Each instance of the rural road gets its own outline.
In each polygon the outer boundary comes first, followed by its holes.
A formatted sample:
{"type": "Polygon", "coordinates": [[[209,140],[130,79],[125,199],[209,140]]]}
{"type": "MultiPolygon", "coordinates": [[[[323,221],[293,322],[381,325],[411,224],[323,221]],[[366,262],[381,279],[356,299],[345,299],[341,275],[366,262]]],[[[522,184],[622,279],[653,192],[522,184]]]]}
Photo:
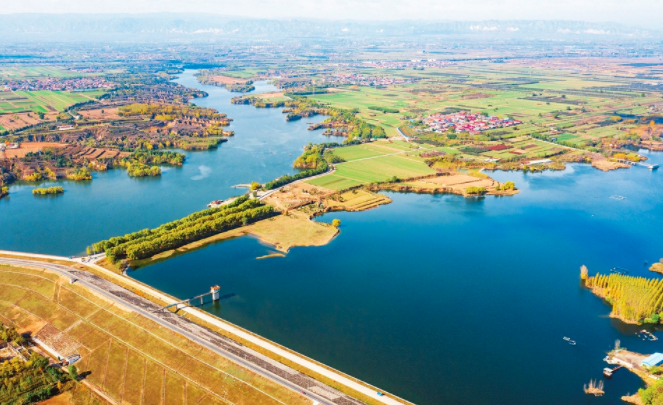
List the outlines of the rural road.
{"type": "MultiPolygon", "coordinates": [[[[334,405],[339,403],[333,401],[292,382],[281,376],[271,372],[237,355],[191,333],[173,322],[169,322],[148,310],[144,309],[134,303],[110,293],[110,289],[120,289],[122,288],[106,280],[93,275],[88,272],[78,270],[61,265],[26,259],[19,259],[0,257],[0,263],[38,267],[54,271],[67,277],[76,279],[78,283],[113,301],[129,307],[138,313],[167,328],[185,336],[195,342],[269,379],[300,393],[304,392],[307,397],[321,404],[334,405]],[[82,280],[83,275],[100,279],[95,283],[106,282],[114,288],[102,288],[86,280],[82,280]]],[[[183,310],[224,329],[240,337],[301,365],[388,405],[402,405],[405,401],[401,402],[386,396],[378,396],[377,391],[326,368],[314,363],[303,356],[292,353],[229,324],[225,323],[194,308],[184,308],[183,310]]],[[[122,280],[154,296],[155,291],[126,277],[122,277],[122,280]]],[[[77,262],[63,257],[35,254],[34,257],[54,259],[77,262]]],[[[115,277],[119,276],[107,270],[93,264],[88,264],[115,277]]],[[[0,252],[8,254],[20,254],[16,252],[0,252]]],[[[168,297],[163,296],[167,302],[173,300],[168,297]]],[[[127,294],[134,295],[129,290],[124,290],[127,294]]],[[[349,400],[346,395],[342,399],[349,400]]],[[[316,382],[319,387],[324,385],[316,382]]],[[[20,255],[29,255],[24,253],[20,255]]]]}

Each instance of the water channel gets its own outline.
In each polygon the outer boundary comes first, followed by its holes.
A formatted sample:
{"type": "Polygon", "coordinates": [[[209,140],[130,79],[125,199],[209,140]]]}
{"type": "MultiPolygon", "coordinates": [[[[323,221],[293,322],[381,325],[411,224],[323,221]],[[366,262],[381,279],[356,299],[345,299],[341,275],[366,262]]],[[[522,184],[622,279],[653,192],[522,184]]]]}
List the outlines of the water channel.
{"type": "MultiPolygon", "coordinates": [[[[604,173],[585,165],[570,165],[565,171],[534,174],[498,172],[491,174],[499,181],[513,180],[522,192],[511,198],[472,198],[390,193],[393,203],[364,213],[330,213],[318,220],[342,219],[342,233],[327,246],[292,249],[285,258],[255,259],[274,250],[250,236],[223,242],[131,272],[131,276],[182,299],[205,291],[210,285],[221,284],[223,294],[235,295],[205,309],[214,314],[418,404],[622,404],[620,397],[643,386],[638,377],[621,369],[605,384],[606,395],[600,398],[585,396],[581,387],[591,379],[602,379],[603,358],[618,338],[628,349],[645,353],[663,350],[663,343],[638,340],[634,332],[639,329],[608,318],[609,307],[579,285],[579,265],[586,264],[592,273],[618,266],[630,270],[630,274],[656,277],[646,269],[663,256],[660,228],[663,218],[661,174],[640,167],[604,173]],[[561,339],[566,335],[578,342],[573,347],[561,339]]],[[[135,180],[119,169],[100,174],[87,186],[66,183],[66,195],[46,200],[33,198],[26,186],[12,186],[10,200],[0,202],[0,248],[71,255],[95,240],[168,221],[199,209],[210,200],[238,193],[229,185],[254,180],[264,181],[293,170],[290,163],[308,141],[319,142],[328,139],[305,129],[305,122],[286,123],[280,111],[229,105],[231,94],[221,88],[199,85],[188,71],[178,82],[210,92],[210,98],[195,100],[196,104],[213,107],[235,119],[232,128],[237,135],[214,152],[190,153],[182,169],[169,169],[161,179],[135,180]]],[[[648,153],[653,163],[663,163],[663,153],[648,153]]]]}

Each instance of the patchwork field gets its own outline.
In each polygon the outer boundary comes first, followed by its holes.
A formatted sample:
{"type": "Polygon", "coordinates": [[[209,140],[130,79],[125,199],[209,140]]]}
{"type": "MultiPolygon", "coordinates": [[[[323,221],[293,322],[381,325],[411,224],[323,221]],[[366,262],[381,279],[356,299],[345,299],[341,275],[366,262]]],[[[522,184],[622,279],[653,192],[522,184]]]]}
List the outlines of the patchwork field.
{"type": "Polygon", "coordinates": [[[327,199],[327,204],[332,210],[355,211],[361,211],[371,209],[381,205],[390,203],[392,201],[388,197],[380,194],[376,194],[363,190],[353,190],[341,194],[332,199],[327,199]]]}
{"type": "Polygon", "coordinates": [[[92,100],[97,96],[102,95],[104,91],[77,92],[53,91],[18,91],[14,92],[0,92],[0,114],[8,114],[22,112],[49,113],[62,111],[71,105],[92,100]]]}
{"type": "Polygon", "coordinates": [[[68,70],[50,66],[26,66],[16,67],[4,66],[0,68],[0,79],[11,79],[15,80],[26,79],[32,79],[42,77],[52,77],[63,78],[74,77],[89,76],[89,74],[71,71],[68,70]]]}
{"type": "Polygon", "coordinates": [[[0,114],[0,130],[13,130],[37,124],[44,121],[54,121],[58,113],[52,112],[44,114],[44,120],[40,119],[36,113],[33,112],[29,113],[22,113],[0,114]]]}
{"type": "Polygon", "coordinates": [[[333,152],[339,156],[349,156],[348,162],[336,164],[334,173],[307,181],[310,184],[334,190],[341,190],[364,184],[386,181],[394,177],[402,179],[436,173],[430,168],[414,152],[398,149],[403,147],[395,143],[396,148],[392,149],[388,143],[374,143],[341,148],[333,152]]]}
{"type": "Polygon", "coordinates": [[[80,373],[86,375],[86,380],[105,392],[120,404],[218,404],[228,403],[254,405],[263,404],[311,404],[304,397],[233,363],[211,351],[137,314],[94,295],[87,289],[48,272],[16,267],[0,266],[0,321],[16,326],[21,332],[35,334],[62,354],[79,353],[83,358],[76,364],[80,373]]]}

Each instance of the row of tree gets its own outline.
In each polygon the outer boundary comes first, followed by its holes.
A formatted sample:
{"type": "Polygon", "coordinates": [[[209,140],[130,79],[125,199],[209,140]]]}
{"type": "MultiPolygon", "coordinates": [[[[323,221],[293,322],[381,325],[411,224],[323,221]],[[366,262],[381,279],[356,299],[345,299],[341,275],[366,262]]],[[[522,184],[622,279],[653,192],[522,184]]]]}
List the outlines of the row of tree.
{"type": "Polygon", "coordinates": [[[181,219],[164,224],[154,229],[147,229],[96,243],[92,246],[95,251],[105,251],[108,258],[114,262],[125,257],[134,260],[145,258],[161,252],[179,247],[186,244],[212,235],[221,232],[265,218],[273,214],[273,207],[261,204],[257,199],[249,199],[245,195],[224,206],[200,211],[181,219]]]}
{"type": "Polygon", "coordinates": [[[612,305],[612,315],[631,322],[659,323],[661,319],[663,310],[663,279],[638,277],[616,274],[605,275],[597,274],[592,277],[587,276],[587,269],[583,266],[581,277],[585,282],[586,286],[592,289],[595,294],[603,298],[612,305]]]}

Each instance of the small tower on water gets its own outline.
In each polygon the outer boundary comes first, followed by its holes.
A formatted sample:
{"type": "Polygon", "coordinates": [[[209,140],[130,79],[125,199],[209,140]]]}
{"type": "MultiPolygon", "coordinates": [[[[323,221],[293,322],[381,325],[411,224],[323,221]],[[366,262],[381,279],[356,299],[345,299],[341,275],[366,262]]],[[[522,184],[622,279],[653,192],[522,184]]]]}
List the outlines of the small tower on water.
{"type": "Polygon", "coordinates": [[[220,299],[220,286],[216,285],[214,286],[212,286],[210,290],[213,300],[214,301],[216,301],[220,299]]]}

